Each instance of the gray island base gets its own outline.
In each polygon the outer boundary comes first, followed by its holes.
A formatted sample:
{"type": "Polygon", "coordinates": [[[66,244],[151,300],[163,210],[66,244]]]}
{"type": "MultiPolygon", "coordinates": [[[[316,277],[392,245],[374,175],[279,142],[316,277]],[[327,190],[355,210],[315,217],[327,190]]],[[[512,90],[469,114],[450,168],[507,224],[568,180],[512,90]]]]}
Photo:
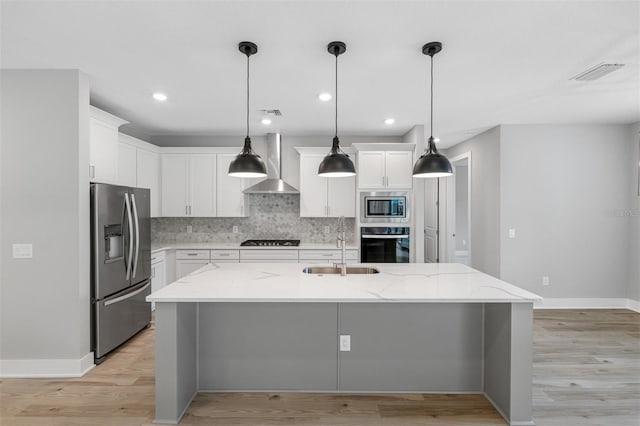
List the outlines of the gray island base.
{"type": "Polygon", "coordinates": [[[405,392],[418,393],[483,393],[510,425],[534,425],[532,414],[532,307],[538,296],[462,265],[445,264],[373,265],[382,271],[374,276],[316,276],[303,274],[301,264],[214,264],[203,268],[149,296],[148,300],[156,302],[156,423],[177,424],[197,392],[248,391],[373,393],[405,392]],[[350,335],[350,351],[340,351],[340,335],[350,335]]]}

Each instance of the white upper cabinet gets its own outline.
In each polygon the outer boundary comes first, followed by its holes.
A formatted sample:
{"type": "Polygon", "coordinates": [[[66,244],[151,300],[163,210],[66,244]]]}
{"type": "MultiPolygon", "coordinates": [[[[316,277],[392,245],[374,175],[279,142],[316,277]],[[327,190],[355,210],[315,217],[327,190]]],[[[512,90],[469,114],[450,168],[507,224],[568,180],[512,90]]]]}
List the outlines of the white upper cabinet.
{"type": "Polygon", "coordinates": [[[118,185],[137,187],[137,147],[119,141],[118,150],[117,181],[118,185]]]}
{"type": "Polygon", "coordinates": [[[216,154],[192,154],[189,157],[189,205],[188,212],[189,216],[202,217],[212,217],[216,216],[216,154]]]}
{"type": "Polygon", "coordinates": [[[358,188],[363,189],[408,189],[412,188],[413,152],[408,150],[398,151],[371,151],[366,150],[358,152],[358,168],[357,172],[358,180],[358,188]]]}
{"type": "Polygon", "coordinates": [[[357,168],[358,184],[359,188],[385,188],[385,153],[382,151],[364,151],[358,153],[358,170],[357,168]]]}
{"type": "Polygon", "coordinates": [[[136,173],[137,187],[146,188],[150,189],[151,213],[151,217],[158,217],[161,215],[160,166],[160,157],[159,153],[150,151],[143,149],[137,149],[137,162],[136,173]]]}
{"type": "Polygon", "coordinates": [[[245,207],[245,196],[242,191],[253,183],[246,179],[227,176],[230,163],[234,160],[237,154],[217,154],[216,169],[217,178],[216,179],[216,188],[217,200],[216,211],[218,217],[244,217],[248,215],[247,209],[245,207]]]}
{"type": "Polygon", "coordinates": [[[319,165],[326,154],[326,148],[296,148],[300,154],[300,217],[355,217],[355,177],[335,178],[325,178],[317,175],[319,165]]]}
{"type": "Polygon", "coordinates": [[[216,154],[200,153],[163,153],[161,162],[162,190],[162,217],[216,217],[216,154]]]}
{"type": "Polygon", "coordinates": [[[128,135],[120,133],[119,138],[118,184],[122,185],[142,188],[146,188],[150,190],[150,197],[151,217],[159,217],[161,208],[160,199],[161,199],[160,184],[160,156],[158,147],[128,135]]]}
{"type": "Polygon", "coordinates": [[[89,176],[91,182],[111,183],[115,185],[118,181],[118,127],[128,122],[117,117],[91,106],[90,109],[90,121],[89,126],[90,130],[89,153],[89,176]]]}
{"type": "Polygon", "coordinates": [[[392,189],[399,188],[397,189],[412,188],[413,179],[412,175],[413,165],[413,153],[410,151],[387,151],[385,156],[386,160],[385,164],[386,170],[386,187],[392,189]]]}
{"type": "Polygon", "coordinates": [[[167,217],[181,217],[188,216],[188,165],[189,155],[185,154],[162,154],[161,171],[162,179],[161,178],[162,191],[162,216],[167,217]]]}

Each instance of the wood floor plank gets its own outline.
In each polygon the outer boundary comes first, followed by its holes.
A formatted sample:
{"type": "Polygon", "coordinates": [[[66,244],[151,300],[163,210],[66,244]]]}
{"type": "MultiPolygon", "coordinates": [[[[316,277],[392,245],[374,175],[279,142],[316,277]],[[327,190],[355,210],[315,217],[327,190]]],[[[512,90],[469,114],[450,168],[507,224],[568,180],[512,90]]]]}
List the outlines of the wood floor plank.
{"type": "MultiPolygon", "coordinates": [[[[537,426],[640,426],[640,314],[625,310],[536,310],[534,315],[533,405],[537,426]]],[[[402,425],[411,426],[505,426],[505,422],[486,399],[479,395],[383,394],[282,393],[214,393],[198,394],[180,425],[187,426],[213,425],[244,426],[253,425],[394,426],[402,425]]],[[[154,411],[154,327],[144,331],[83,377],[74,379],[5,379],[0,381],[0,426],[152,426],[154,411]]]]}

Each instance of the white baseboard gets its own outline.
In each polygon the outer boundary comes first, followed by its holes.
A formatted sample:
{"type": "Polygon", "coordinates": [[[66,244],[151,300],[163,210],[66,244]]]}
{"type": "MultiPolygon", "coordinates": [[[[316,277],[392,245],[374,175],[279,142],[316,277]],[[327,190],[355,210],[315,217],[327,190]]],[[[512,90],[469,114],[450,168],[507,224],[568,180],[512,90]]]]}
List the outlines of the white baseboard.
{"type": "Polygon", "coordinates": [[[94,362],[94,354],[91,352],[79,359],[6,359],[0,360],[0,378],[66,378],[81,377],[95,367],[94,362]]]}
{"type": "Polygon", "coordinates": [[[542,301],[534,303],[534,309],[629,309],[640,313],[640,301],[624,298],[544,298],[542,301]]]}

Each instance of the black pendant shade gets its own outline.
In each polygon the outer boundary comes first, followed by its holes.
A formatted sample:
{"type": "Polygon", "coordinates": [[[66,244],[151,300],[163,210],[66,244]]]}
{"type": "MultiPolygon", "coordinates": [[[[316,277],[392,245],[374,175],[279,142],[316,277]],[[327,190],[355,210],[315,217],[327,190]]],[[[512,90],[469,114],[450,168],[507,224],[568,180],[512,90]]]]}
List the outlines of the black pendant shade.
{"type": "Polygon", "coordinates": [[[347,154],[341,152],[339,146],[339,140],[337,136],[333,140],[333,144],[331,152],[326,156],[324,158],[320,164],[318,171],[318,175],[326,177],[343,177],[352,176],[356,174],[355,168],[353,163],[347,154]]]}
{"type": "Polygon", "coordinates": [[[448,159],[437,151],[433,137],[430,137],[428,142],[429,146],[427,152],[420,156],[416,162],[413,169],[413,177],[424,178],[432,178],[449,176],[453,174],[452,166],[448,159]]]}
{"type": "Polygon", "coordinates": [[[336,57],[335,66],[335,135],[333,139],[332,147],[330,152],[322,161],[319,166],[318,175],[324,177],[346,177],[356,175],[355,167],[349,156],[340,149],[337,127],[337,107],[338,97],[337,70],[338,56],[342,54],[346,51],[346,44],[339,41],[335,41],[328,44],[328,52],[336,57]]]}
{"type": "Polygon", "coordinates": [[[428,147],[424,154],[419,157],[413,168],[413,177],[420,178],[436,178],[449,176],[453,175],[453,170],[451,164],[447,158],[438,152],[433,135],[433,56],[442,50],[442,44],[439,42],[431,42],[424,45],[422,49],[422,53],[431,57],[431,90],[430,94],[431,108],[431,134],[428,141],[428,147]]]}
{"type": "Polygon", "coordinates": [[[249,136],[249,57],[257,52],[257,45],[251,42],[244,41],[239,43],[239,50],[247,56],[247,119],[246,128],[247,134],[244,141],[244,146],[242,150],[230,164],[228,171],[229,176],[244,178],[248,178],[263,177],[267,175],[266,170],[266,165],[259,155],[255,154],[251,147],[251,140],[249,136]]]}
{"type": "Polygon", "coordinates": [[[266,175],[266,167],[264,162],[260,157],[260,156],[254,153],[251,148],[251,139],[247,136],[245,139],[244,147],[241,153],[236,156],[234,160],[230,163],[228,171],[229,176],[249,178],[262,177],[266,175]]]}

